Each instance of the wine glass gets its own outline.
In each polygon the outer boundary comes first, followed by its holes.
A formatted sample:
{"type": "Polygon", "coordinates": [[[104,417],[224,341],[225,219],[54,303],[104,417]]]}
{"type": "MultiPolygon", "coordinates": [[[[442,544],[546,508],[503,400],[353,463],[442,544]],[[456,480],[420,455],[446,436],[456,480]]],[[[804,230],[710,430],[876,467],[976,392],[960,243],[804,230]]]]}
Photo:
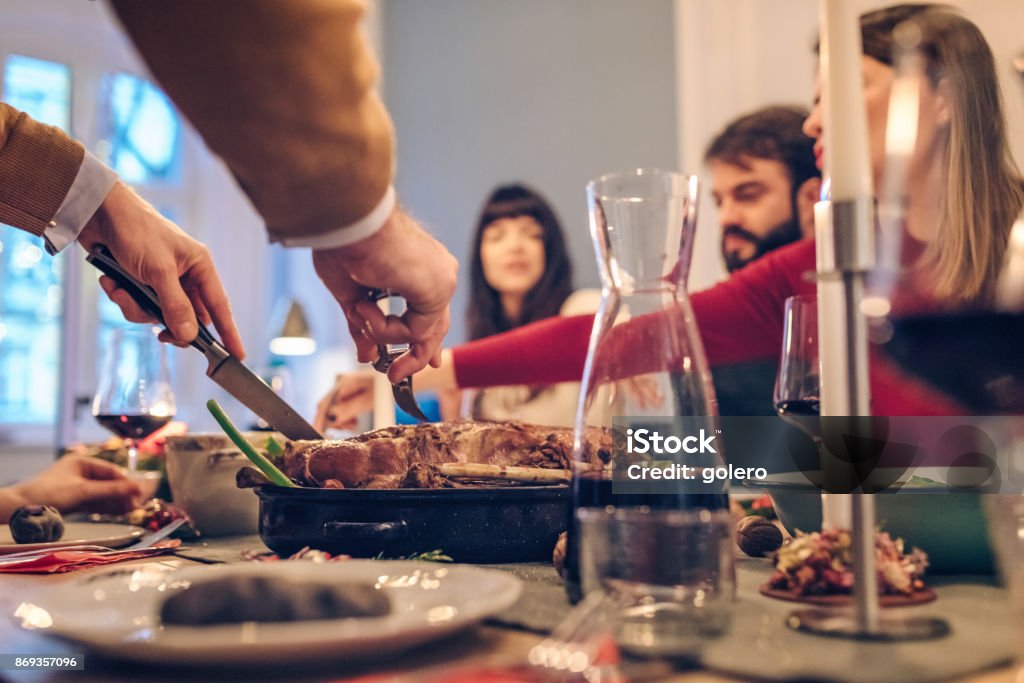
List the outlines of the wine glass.
{"type": "Polygon", "coordinates": [[[821,451],[822,437],[820,414],[820,369],[818,345],[817,297],[810,295],[788,297],[785,303],[783,341],[779,368],[774,391],[774,407],[782,419],[809,435],[821,451]]]}
{"type": "Polygon", "coordinates": [[[823,526],[849,527],[849,522],[844,508],[838,500],[829,498],[832,492],[846,491],[851,480],[848,467],[830,456],[824,442],[822,422],[820,415],[820,398],[821,380],[818,340],[818,322],[817,299],[813,294],[788,297],[785,303],[782,351],[773,397],[774,407],[781,418],[810,437],[815,447],[813,463],[793,450],[794,462],[808,480],[822,488],[823,526]],[[821,470],[821,479],[811,477],[812,470],[821,470]]]}
{"type": "Polygon", "coordinates": [[[130,474],[138,478],[147,478],[144,474],[138,473],[138,458],[137,441],[143,439],[167,424],[175,415],[175,399],[170,385],[166,346],[159,342],[152,326],[144,325],[112,329],[110,342],[106,349],[98,386],[92,405],[92,412],[100,425],[126,441],[128,448],[127,466],[130,474]]]}

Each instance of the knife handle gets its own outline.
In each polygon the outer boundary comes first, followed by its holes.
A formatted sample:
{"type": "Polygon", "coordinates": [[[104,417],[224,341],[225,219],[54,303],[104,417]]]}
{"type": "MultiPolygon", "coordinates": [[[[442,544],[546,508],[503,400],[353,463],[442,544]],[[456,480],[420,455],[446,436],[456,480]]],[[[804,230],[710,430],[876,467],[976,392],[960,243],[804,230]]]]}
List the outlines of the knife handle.
{"type": "MultiPolygon", "coordinates": [[[[118,286],[126,291],[144,311],[158,320],[161,325],[166,325],[157,294],[152,288],[138,281],[124,270],[105,245],[95,245],[85,260],[116,282],[118,286]]],[[[197,320],[198,332],[196,339],[190,344],[208,356],[210,351],[214,351],[221,345],[212,334],[201,322],[197,320]]]]}

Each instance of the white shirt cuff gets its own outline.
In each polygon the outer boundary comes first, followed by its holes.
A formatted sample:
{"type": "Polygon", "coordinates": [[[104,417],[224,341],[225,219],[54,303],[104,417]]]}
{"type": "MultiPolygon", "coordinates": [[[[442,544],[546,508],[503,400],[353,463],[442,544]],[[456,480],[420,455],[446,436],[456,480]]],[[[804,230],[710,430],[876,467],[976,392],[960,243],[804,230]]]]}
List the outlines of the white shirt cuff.
{"type": "Polygon", "coordinates": [[[332,249],[347,246],[363,240],[378,232],[393,212],[396,202],[394,186],[389,185],[385,194],[376,207],[364,217],[355,223],[338,228],[328,233],[310,236],[296,237],[286,237],[274,240],[286,247],[309,247],[313,249],[332,249]]]}
{"type": "Polygon", "coordinates": [[[86,151],[81,165],[69,191],[43,236],[46,244],[47,251],[52,255],[59,252],[76,239],[85,225],[97,210],[111,190],[118,177],[114,171],[106,166],[90,153],[86,151]]]}

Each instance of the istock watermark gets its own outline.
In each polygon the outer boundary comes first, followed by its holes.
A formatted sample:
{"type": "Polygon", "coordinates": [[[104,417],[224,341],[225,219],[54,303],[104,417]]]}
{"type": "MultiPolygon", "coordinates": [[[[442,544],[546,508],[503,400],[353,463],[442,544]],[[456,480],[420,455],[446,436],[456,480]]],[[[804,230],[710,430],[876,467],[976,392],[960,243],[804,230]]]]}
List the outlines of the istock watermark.
{"type": "Polygon", "coordinates": [[[688,417],[616,417],[613,421],[614,448],[608,464],[615,494],[694,494],[723,493],[742,485],[755,489],[780,485],[809,492],[902,494],[915,493],[1019,493],[1024,491],[1024,418],[1017,416],[838,417],[808,418],[797,428],[770,416],[744,417],[692,416],[688,417]]]}

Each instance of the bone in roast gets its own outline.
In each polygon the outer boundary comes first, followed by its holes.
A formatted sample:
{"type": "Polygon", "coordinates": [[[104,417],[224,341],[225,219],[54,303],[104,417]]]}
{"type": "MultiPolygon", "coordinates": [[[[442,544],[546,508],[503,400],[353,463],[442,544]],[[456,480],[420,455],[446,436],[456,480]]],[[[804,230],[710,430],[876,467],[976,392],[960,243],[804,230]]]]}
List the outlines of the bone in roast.
{"type": "MultiPolygon", "coordinates": [[[[439,488],[448,484],[432,466],[444,463],[478,463],[491,465],[569,469],[573,448],[573,430],[517,423],[454,422],[387,427],[345,440],[291,442],[287,445],[282,469],[286,475],[303,485],[319,487],[370,488],[439,488]]],[[[612,440],[610,431],[596,429],[588,430],[584,456],[590,463],[607,462],[611,454],[612,440]]]]}

